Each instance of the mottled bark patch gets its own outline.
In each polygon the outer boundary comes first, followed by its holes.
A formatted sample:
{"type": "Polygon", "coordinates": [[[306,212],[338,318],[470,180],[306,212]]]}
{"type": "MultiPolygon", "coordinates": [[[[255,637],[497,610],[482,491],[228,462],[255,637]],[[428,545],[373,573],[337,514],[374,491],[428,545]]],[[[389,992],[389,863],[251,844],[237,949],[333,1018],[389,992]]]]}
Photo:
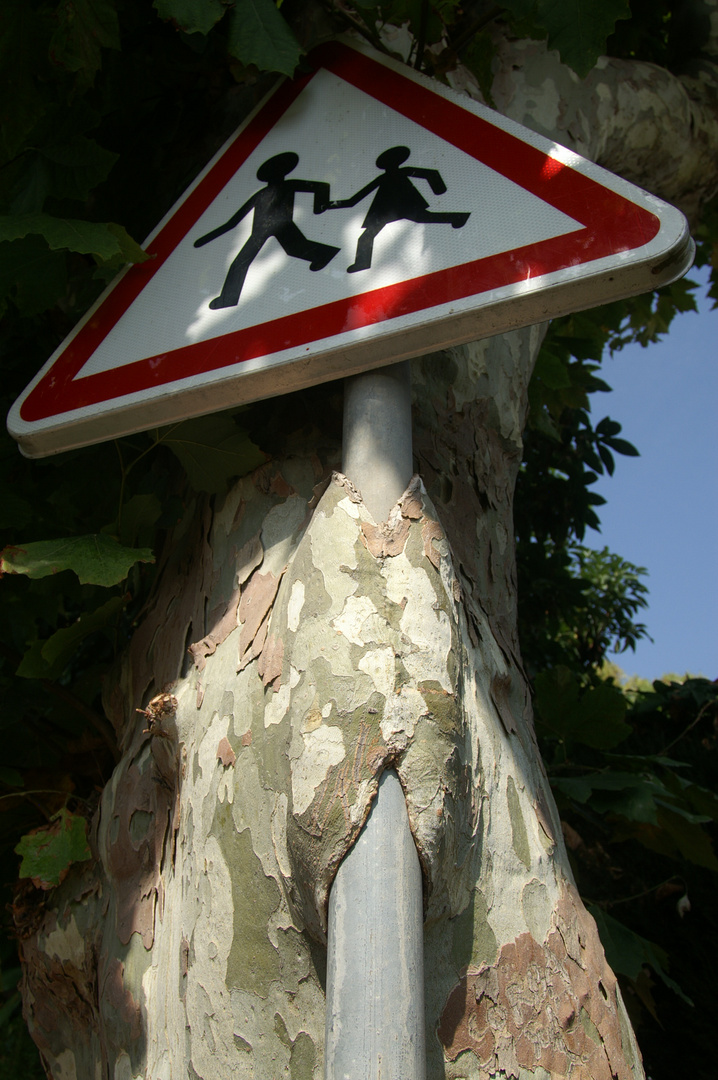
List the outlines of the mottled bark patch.
{"type": "Polygon", "coordinates": [[[632,1080],[631,1048],[622,1046],[618,1019],[619,1003],[615,977],[607,966],[595,926],[572,887],[566,887],[553,917],[552,926],[543,945],[538,943],[527,931],[502,947],[495,963],[482,965],[476,970],[469,969],[450,993],[440,1019],[438,1034],[448,1060],[455,1061],[464,1051],[472,1051],[481,1066],[481,1076],[489,1078],[500,1072],[508,1078],[518,1078],[521,1070],[546,1069],[552,1077],[565,1077],[571,1080],[632,1080]]]}
{"type": "Polygon", "coordinates": [[[224,855],[231,874],[235,933],[227,962],[226,985],[266,997],[270,984],[280,976],[280,955],[267,934],[266,912],[275,910],[280,902],[280,892],[275,880],[266,876],[261,863],[252,846],[252,838],[249,829],[237,834],[232,827],[220,828],[224,812],[219,810],[216,822],[217,831],[222,837],[224,855]]]}
{"type": "MultiPolygon", "coordinates": [[[[147,949],[153,945],[156,908],[160,886],[162,859],[166,839],[171,831],[171,819],[176,800],[175,792],[164,777],[155,772],[153,754],[144,753],[115,775],[114,791],[106,790],[106,796],[114,796],[111,812],[107,812],[99,833],[100,847],[106,867],[116,885],[116,933],[122,944],[127,945],[133,933],[138,933],[147,949]]],[[[159,742],[159,748],[164,748],[166,740],[159,742]]]]}
{"type": "Polygon", "coordinates": [[[137,1040],[141,1035],[143,1030],[141,1006],[126,985],[124,976],[125,966],[116,956],[108,963],[103,976],[101,989],[104,1005],[112,1011],[119,1024],[131,1040],[137,1040]]]}
{"type": "Polygon", "coordinates": [[[23,970],[23,1014],[33,1038],[47,1062],[60,1060],[66,1072],[55,1071],[56,1076],[76,1074],[78,1078],[95,1075],[96,1062],[102,1059],[102,1047],[97,958],[102,938],[105,887],[100,864],[95,860],[76,865],[66,881],[51,893],[41,892],[26,882],[21,884],[15,894],[12,910],[23,970]]]}
{"type": "Polygon", "coordinates": [[[454,834],[454,821],[470,818],[455,790],[460,745],[465,737],[459,687],[461,633],[454,576],[447,540],[417,476],[382,524],[376,525],[352,484],[336,473],[288,564],[272,607],[260,671],[266,688],[264,718],[266,740],[286,744],[291,774],[291,798],[286,829],[294,884],[303,897],[302,914],[314,934],[323,937],[327,893],[335,871],[366,820],[382,771],[390,763],[397,768],[405,791],[413,832],[431,885],[463,860],[461,830],[454,834]],[[445,821],[450,822],[450,841],[445,838],[445,821]]]}

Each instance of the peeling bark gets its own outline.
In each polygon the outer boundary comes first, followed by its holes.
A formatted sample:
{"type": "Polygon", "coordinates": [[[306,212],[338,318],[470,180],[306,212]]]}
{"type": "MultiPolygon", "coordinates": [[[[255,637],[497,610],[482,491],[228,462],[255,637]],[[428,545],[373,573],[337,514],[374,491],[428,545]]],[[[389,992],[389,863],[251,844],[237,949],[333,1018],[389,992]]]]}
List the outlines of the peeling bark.
{"type": "MultiPolygon", "coordinates": [[[[620,1011],[616,981],[597,945],[595,930],[572,886],[565,886],[553,915],[551,929],[542,944],[527,931],[502,947],[494,964],[468,970],[448,997],[437,1031],[449,1062],[456,1062],[464,1055],[463,1072],[480,1067],[482,1075],[520,1076],[523,1069],[532,1074],[544,1069],[549,1076],[591,1080],[628,1080],[635,1075],[638,1055],[628,1032],[614,1022],[620,1011]]],[[[540,918],[545,902],[541,883],[534,879],[524,887],[528,915],[540,918]]]]}
{"type": "MultiPolygon", "coordinates": [[[[314,440],[239,481],[220,505],[197,500],[178,527],[161,562],[160,583],[116,678],[106,687],[106,708],[124,754],[102,796],[92,835],[94,861],[76,868],[52,895],[24,893],[15,910],[22,942],[24,1014],[54,1080],[243,1078],[320,1080],[323,1066],[326,907],[333,874],[366,819],[382,770],[391,765],[399,773],[424,874],[428,1077],[435,1080],[642,1078],[637,1048],[595,928],[574,889],[559,822],[533,735],[529,696],[517,639],[512,506],[530,374],[543,331],[537,326],[414,361],[414,443],[418,474],[384,523],[373,521],[357,489],[331,469],[340,448],[328,445],[321,463],[314,440]],[[169,689],[176,704],[150,726],[136,711],[169,689]]],[[[713,67],[705,67],[700,90],[653,67],[605,61],[581,84],[538,42],[504,42],[493,89],[502,112],[590,153],[690,208],[716,185],[713,67]]],[[[472,91],[468,75],[454,78],[472,91]]]]}

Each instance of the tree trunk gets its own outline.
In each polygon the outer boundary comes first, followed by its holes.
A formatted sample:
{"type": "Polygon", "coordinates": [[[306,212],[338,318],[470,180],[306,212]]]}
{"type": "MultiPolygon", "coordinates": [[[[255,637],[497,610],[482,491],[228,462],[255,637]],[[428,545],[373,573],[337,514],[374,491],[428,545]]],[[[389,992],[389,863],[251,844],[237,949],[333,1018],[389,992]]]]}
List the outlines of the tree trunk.
{"type": "MultiPolygon", "coordinates": [[[[27,897],[22,937],[25,1015],[54,1080],[225,1078],[319,1080],[323,1069],[327,903],[333,875],[365,821],[382,772],[391,766],[400,776],[424,876],[427,1072],[429,1078],[564,1077],[581,1080],[643,1077],[639,1053],[594,924],[574,889],[555,808],[533,735],[530,702],[517,639],[512,503],[530,375],[543,332],[536,326],[413,362],[416,475],[385,523],[373,521],[358,491],[336,470],[341,448],[314,427],[216,503],[198,498],[168,544],[154,599],[105,698],[124,755],[100,801],[92,835],[97,861],[79,866],[41,907],[27,897]]],[[[676,111],[660,80],[690,106],[694,129],[679,121],[696,163],[689,171],[683,142],[675,150],[684,172],[679,183],[664,162],[674,150],[660,144],[661,175],[688,211],[715,186],[715,112],[688,99],[684,84],[651,65],[632,66],[632,87],[618,61],[606,61],[582,84],[537,42],[503,43],[494,92],[499,109],[612,164],[625,153],[648,187],[651,132],[676,111]],[[643,101],[640,120],[630,101],[643,101]]]]}

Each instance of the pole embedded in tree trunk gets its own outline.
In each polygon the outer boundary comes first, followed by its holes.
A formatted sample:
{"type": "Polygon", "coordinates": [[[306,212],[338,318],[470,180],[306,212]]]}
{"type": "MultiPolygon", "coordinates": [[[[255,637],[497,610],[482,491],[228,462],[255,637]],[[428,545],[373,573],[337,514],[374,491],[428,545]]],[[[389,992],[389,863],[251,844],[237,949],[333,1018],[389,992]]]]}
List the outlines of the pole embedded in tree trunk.
{"type": "MultiPolygon", "coordinates": [[[[394,771],[383,774],[374,804],[359,838],[342,863],[333,884],[329,901],[326,1044],[326,1080],[378,1080],[386,1076],[398,1080],[423,1080],[425,1072],[422,876],[401,786],[394,771]]],[[[407,486],[412,474],[410,375],[409,362],[354,377],[346,383],[345,397],[343,471],[361,492],[366,505],[378,523],[384,520],[407,486]]]]}
{"type": "Polygon", "coordinates": [[[361,492],[365,504],[377,523],[383,522],[410,482],[413,470],[411,416],[411,387],[410,364],[405,362],[365,373],[347,380],[345,386],[343,444],[343,472],[361,492]]]}

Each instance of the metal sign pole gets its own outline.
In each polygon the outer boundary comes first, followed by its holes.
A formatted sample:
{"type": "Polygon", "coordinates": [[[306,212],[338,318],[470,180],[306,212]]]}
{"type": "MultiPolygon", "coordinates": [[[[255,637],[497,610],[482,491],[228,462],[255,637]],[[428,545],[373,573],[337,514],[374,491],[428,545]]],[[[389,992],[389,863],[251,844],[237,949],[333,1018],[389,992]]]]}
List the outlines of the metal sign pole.
{"type": "MultiPolygon", "coordinates": [[[[412,838],[404,795],[395,771],[383,774],[371,813],[357,841],[340,866],[329,897],[326,1045],[325,1080],[425,1080],[422,877],[417,852],[412,838]]],[[[360,491],[375,521],[382,522],[404,491],[412,475],[410,368],[406,362],[348,379],[345,394],[343,470],[360,491]]]]}

